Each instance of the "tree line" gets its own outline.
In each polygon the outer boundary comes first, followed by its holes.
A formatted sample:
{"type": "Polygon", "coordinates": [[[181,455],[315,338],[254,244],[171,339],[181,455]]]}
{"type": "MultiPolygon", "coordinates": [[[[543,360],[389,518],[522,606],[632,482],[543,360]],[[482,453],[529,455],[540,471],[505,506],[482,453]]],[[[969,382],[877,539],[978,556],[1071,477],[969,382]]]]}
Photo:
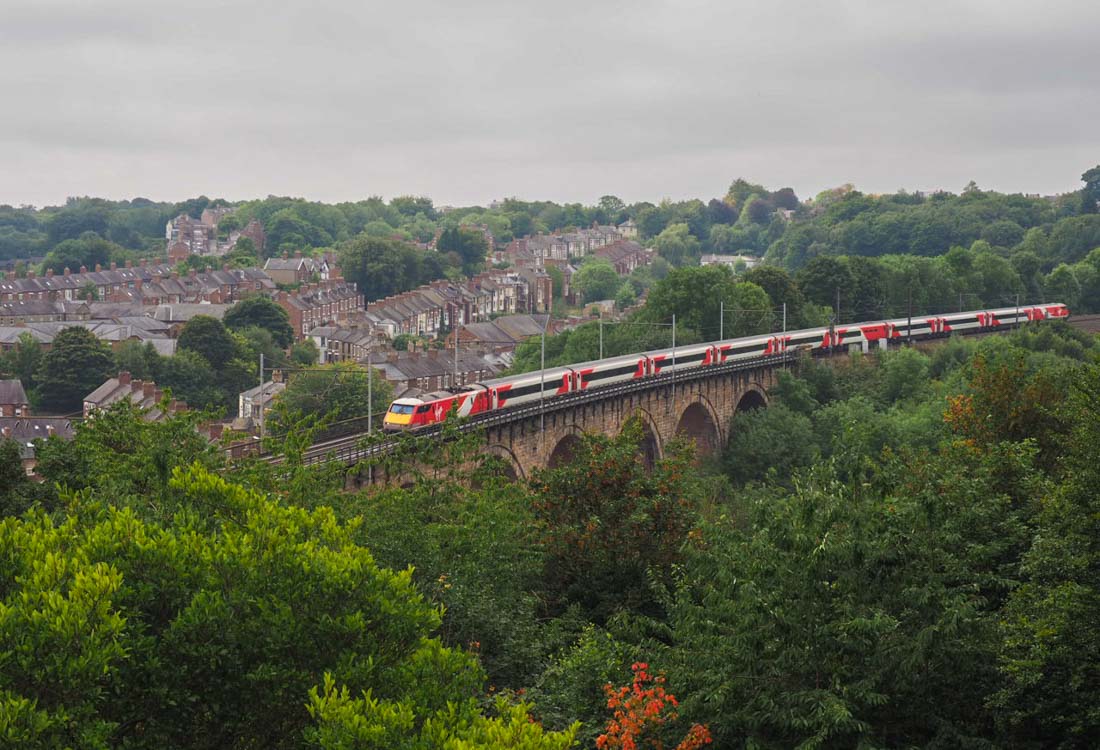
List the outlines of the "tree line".
{"type": "MultiPolygon", "coordinates": [[[[236,203],[202,196],[176,204],[74,197],[63,206],[40,209],[0,206],[0,260],[45,256],[41,267],[55,272],[162,255],[164,223],[182,213],[197,218],[206,207],[233,207],[218,227],[223,234],[256,218],[268,235],[262,256],[247,238],[222,261],[246,267],[283,253],[332,251],[338,255],[346,275],[374,300],[439,279],[472,275],[485,267],[489,233],[497,243],[541,232],[559,232],[600,224],[634,222],[642,241],[658,250],[657,279],[670,267],[697,265],[704,253],[755,255],[795,273],[812,265],[844,260],[857,276],[867,269],[903,277],[907,293],[991,299],[1014,300],[1017,294],[1030,300],[1055,297],[1088,312],[1100,310],[1100,222],[1100,166],[1081,174],[1082,189],[1049,198],[983,191],[971,182],[958,194],[945,192],[866,195],[847,184],[803,201],[789,188],[774,190],[739,178],[723,196],[702,200],[627,203],[609,194],[591,206],[507,199],[489,207],[437,208],[428,197],[398,196],[387,202],[379,197],[333,205],[281,196],[236,203]],[[940,282],[945,274],[953,280],[949,291],[940,282]]],[[[583,263],[577,279],[588,300],[615,298],[626,307],[653,281],[642,276],[629,286],[612,279],[605,264],[583,263]]],[[[857,288],[848,290],[854,308],[869,311],[899,304],[895,289],[857,288]]],[[[209,259],[195,256],[186,265],[202,269],[209,259]]],[[[834,288],[846,279],[831,279],[834,288]]]]}
{"type": "Polygon", "coordinates": [[[125,403],[80,426],[72,443],[50,438],[39,447],[41,484],[27,480],[9,443],[2,446],[0,548],[0,709],[6,738],[24,747],[508,747],[635,746],[726,747],[858,746],[1091,747],[1096,733],[1097,608],[1100,369],[1096,339],[1053,323],[1001,337],[852,357],[830,366],[806,361],[781,377],[768,408],[735,416],[727,449],[701,464],[689,444],[670,440],[653,466],[638,459],[643,427],[633,422],[618,437],[584,436],[569,463],[515,482],[472,436],[442,443],[409,438],[385,462],[391,470],[418,464],[410,484],[345,493],[345,467],[303,465],[313,426],[306,420],[271,442],[285,457],[279,466],[248,459],[233,464],[194,431],[195,414],[151,423],[125,403]]]}

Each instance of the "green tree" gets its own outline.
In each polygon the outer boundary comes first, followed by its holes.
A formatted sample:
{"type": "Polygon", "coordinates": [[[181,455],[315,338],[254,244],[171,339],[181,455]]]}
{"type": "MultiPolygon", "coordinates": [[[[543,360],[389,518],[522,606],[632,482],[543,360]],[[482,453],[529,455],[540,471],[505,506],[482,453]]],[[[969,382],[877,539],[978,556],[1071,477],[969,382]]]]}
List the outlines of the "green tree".
{"type": "Polygon", "coordinates": [[[0,522],[5,516],[19,515],[29,508],[32,485],[23,466],[22,457],[22,448],[19,443],[9,438],[5,438],[0,441],[0,522]]]}
{"type": "Polygon", "coordinates": [[[772,305],[767,295],[760,287],[748,282],[739,282],[728,267],[719,264],[700,267],[687,267],[674,270],[650,290],[642,315],[646,320],[668,322],[675,313],[678,326],[697,332],[704,340],[718,339],[720,316],[725,312],[724,336],[728,337],[773,331],[772,305]]]}
{"type": "Polygon", "coordinates": [[[193,350],[181,349],[174,356],[163,359],[156,379],[157,384],[162,388],[170,390],[174,398],[184,401],[192,408],[203,409],[219,407],[226,403],[227,395],[218,385],[216,373],[203,355],[193,350]]]}
{"type": "Polygon", "coordinates": [[[674,266],[684,265],[698,258],[701,248],[699,241],[691,235],[689,226],[685,223],[677,223],[666,226],[655,238],[653,243],[661,257],[674,266]]]}
{"type": "Polygon", "coordinates": [[[854,286],[854,280],[848,267],[840,259],[830,256],[819,256],[814,258],[797,273],[797,284],[808,301],[831,308],[835,307],[838,289],[840,293],[842,310],[841,321],[848,321],[853,319],[850,314],[851,306],[850,296],[854,286]]]}
{"type": "Polygon", "coordinates": [[[612,297],[621,284],[620,279],[613,265],[607,260],[600,258],[592,258],[583,263],[573,278],[573,285],[581,294],[585,302],[589,302],[607,299],[612,297]]]}
{"type": "Polygon", "coordinates": [[[156,380],[161,368],[161,357],[151,342],[142,343],[138,341],[129,340],[123,342],[114,353],[115,363],[115,369],[119,372],[130,372],[133,378],[152,381],[156,380]]]}
{"type": "Polygon", "coordinates": [[[775,404],[766,409],[758,409],[736,415],[731,426],[730,438],[723,456],[723,463],[727,474],[735,484],[764,481],[770,477],[777,483],[786,484],[792,480],[795,470],[810,466],[819,455],[812,423],[809,417],[794,411],[782,404],[775,404]]]}
{"type": "Polygon", "coordinates": [[[87,328],[69,327],[62,330],[54,339],[52,347],[42,358],[37,370],[38,394],[44,408],[55,412],[64,413],[79,411],[84,397],[93,391],[113,374],[114,360],[108,347],[97,339],[87,328]]]}
{"type": "Polygon", "coordinates": [[[1064,263],[1058,265],[1046,278],[1043,283],[1046,300],[1062,302],[1069,306],[1072,311],[1080,304],[1081,294],[1081,287],[1072,267],[1064,263]]]}
{"type": "Polygon", "coordinates": [[[30,332],[25,331],[19,334],[16,344],[9,350],[0,355],[3,369],[18,378],[28,392],[28,397],[36,385],[37,372],[42,358],[42,347],[30,332]]]}
{"type": "Polygon", "coordinates": [[[571,604],[579,605],[587,618],[601,624],[619,609],[653,613],[659,609],[648,576],[668,582],[688,535],[696,521],[690,475],[691,455],[673,445],[651,470],[637,456],[644,432],[635,420],[616,438],[591,435],[581,436],[569,461],[564,466],[539,472],[532,481],[533,505],[545,554],[544,588],[551,611],[560,611],[571,604]]]}
{"type": "Polygon", "coordinates": [[[1027,451],[1007,451],[989,460],[956,448],[951,452],[905,456],[889,463],[876,491],[869,485],[840,483],[826,468],[801,477],[790,492],[770,490],[746,494],[747,529],[725,517],[703,528],[704,545],[687,548],[683,582],[672,611],[670,680],[683,687],[682,713],[686,720],[709,724],[718,746],[797,747],[981,746],[992,734],[992,713],[985,707],[993,686],[998,621],[990,606],[1012,587],[1000,565],[1025,538],[1012,511],[1012,499],[999,490],[1002,472],[1029,474],[1027,451]]]}
{"type": "Polygon", "coordinates": [[[180,332],[177,342],[178,349],[192,351],[202,356],[216,372],[221,370],[236,353],[237,347],[232,336],[221,321],[210,316],[198,315],[187,322],[180,332]]]}
{"type": "Polygon", "coordinates": [[[562,298],[564,286],[564,275],[559,267],[552,265],[547,265],[545,268],[547,275],[552,279],[552,295],[555,300],[562,298]]]}
{"type": "Polygon", "coordinates": [[[741,278],[760,287],[768,296],[773,305],[786,306],[788,329],[792,330],[810,324],[805,318],[805,298],[793,279],[787,271],[777,266],[760,265],[744,273],[741,278]]]}
{"type": "Polygon", "coordinates": [[[1000,669],[1006,683],[994,701],[1015,745],[1089,748],[1100,730],[1100,715],[1097,711],[1095,675],[1100,671],[1100,524],[1100,502],[1096,491],[1100,478],[1100,369],[1094,364],[1078,374],[1071,389],[1069,409],[1073,422],[1066,458],[1066,482],[1043,497],[1032,544],[1022,562],[1027,581],[1011,593],[1002,621],[1004,637],[1000,669]]]}
{"type": "Polygon", "coordinates": [[[77,512],[58,524],[45,515],[0,524],[0,547],[5,553],[5,587],[0,615],[0,644],[7,656],[0,664],[6,732],[24,746],[94,747],[119,746],[193,748],[262,746],[292,749],[319,738],[331,719],[315,701],[334,683],[370,693],[386,710],[366,713],[351,726],[385,732],[387,714],[404,717],[401,736],[386,747],[414,747],[406,737],[414,726],[438,743],[480,715],[473,700],[480,691],[482,676],[473,656],[444,648],[432,635],[442,615],[414,590],[410,573],[381,569],[327,508],[311,512],[282,506],[196,467],[175,472],[170,484],[184,512],[171,526],[142,521],[132,511],[75,499],[77,512]]]}
{"type": "Polygon", "coordinates": [[[294,364],[307,367],[317,364],[321,353],[311,337],[304,340],[304,341],[294,344],[291,349],[291,360],[294,364]]]}
{"type": "Polygon", "coordinates": [[[411,289],[425,282],[443,277],[443,265],[438,253],[427,253],[398,240],[360,235],[341,245],[339,249],[340,266],[346,278],[355,283],[368,300],[375,300],[411,289]]]}
{"type": "Polygon", "coordinates": [[[66,240],[54,246],[43,261],[43,270],[51,270],[57,274],[63,274],[66,268],[75,273],[83,266],[92,271],[96,265],[105,266],[121,252],[125,252],[122,248],[94,233],[85,233],[74,239],[66,240]]]}
{"type": "Polygon", "coordinates": [[[1096,166],[1082,174],[1081,179],[1085,184],[1082,190],[1082,213],[1088,213],[1093,214],[1100,211],[1100,176],[1100,166],[1096,166]]]}
{"type": "Polygon", "coordinates": [[[284,349],[290,347],[294,339],[294,332],[290,324],[287,312],[269,297],[262,295],[256,295],[240,301],[227,310],[222,321],[225,327],[231,330],[240,330],[255,326],[270,332],[278,346],[284,349]]]}
{"type": "Polygon", "coordinates": [[[628,282],[624,282],[616,293],[615,298],[615,304],[617,309],[621,311],[626,309],[634,305],[636,301],[636,295],[635,290],[632,284],[628,282]]]}
{"type": "Polygon", "coordinates": [[[325,365],[293,374],[288,380],[286,389],[277,397],[278,408],[273,422],[278,425],[284,423],[291,414],[311,415],[318,418],[325,417],[333,421],[337,421],[366,415],[372,407],[375,414],[385,411],[394,397],[392,386],[375,372],[370,386],[373,402],[368,400],[367,369],[353,363],[342,362],[329,365],[325,365]]]}
{"type": "Polygon", "coordinates": [[[476,273],[483,267],[489,248],[484,235],[480,230],[464,227],[454,227],[443,230],[437,242],[437,250],[442,253],[456,253],[461,260],[463,272],[468,275],[476,273]]]}
{"type": "Polygon", "coordinates": [[[234,267],[243,268],[255,267],[260,265],[260,260],[253,240],[249,237],[239,237],[233,247],[223,258],[223,262],[234,267]]]}
{"type": "Polygon", "coordinates": [[[419,467],[411,487],[380,490],[356,499],[351,512],[363,514],[358,537],[382,565],[396,569],[414,568],[413,580],[425,594],[445,607],[446,614],[439,634],[445,645],[460,647],[474,646],[493,685],[518,688],[528,684],[546,655],[537,594],[542,562],[526,483],[506,481],[496,460],[484,455],[477,435],[448,435],[446,443],[430,437],[415,440],[384,463],[391,470],[414,464],[419,467]]]}

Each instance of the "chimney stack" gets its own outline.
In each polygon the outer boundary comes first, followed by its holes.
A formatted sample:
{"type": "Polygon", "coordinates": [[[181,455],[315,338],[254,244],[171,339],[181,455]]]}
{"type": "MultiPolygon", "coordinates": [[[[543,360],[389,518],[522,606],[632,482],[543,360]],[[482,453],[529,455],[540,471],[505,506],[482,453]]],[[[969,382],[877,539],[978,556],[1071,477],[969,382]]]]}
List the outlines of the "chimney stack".
{"type": "Polygon", "coordinates": [[[97,263],[95,266],[95,272],[101,272],[102,268],[101,264],[97,263]]]}
{"type": "Polygon", "coordinates": [[[129,385],[131,382],[131,373],[128,371],[123,371],[118,374],[117,380],[118,379],[120,385],[129,385]]]}
{"type": "Polygon", "coordinates": [[[113,271],[117,270],[117,263],[113,261],[110,264],[110,270],[113,271]]]}

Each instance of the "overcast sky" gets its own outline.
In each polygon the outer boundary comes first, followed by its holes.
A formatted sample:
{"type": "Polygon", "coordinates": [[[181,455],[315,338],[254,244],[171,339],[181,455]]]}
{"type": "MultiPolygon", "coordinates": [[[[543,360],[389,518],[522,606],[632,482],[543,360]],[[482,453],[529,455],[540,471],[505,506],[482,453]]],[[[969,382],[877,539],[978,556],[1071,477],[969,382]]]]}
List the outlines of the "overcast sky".
{"type": "Polygon", "coordinates": [[[958,191],[972,178],[982,187],[1012,192],[1058,193],[1080,187],[1079,174],[1100,161],[1100,4],[1094,0],[837,1],[653,0],[610,1],[434,0],[374,2],[367,0],[164,2],[160,0],[0,0],[0,203],[53,205],[72,195],[177,200],[203,193],[235,200],[277,194],[331,201],[423,193],[440,204],[469,205],[507,196],[591,203],[608,192],[630,201],[720,196],[738,175],[774,188],[791,185],[803,197],[847,181],[868,192],[941,188],[958,191]]]}

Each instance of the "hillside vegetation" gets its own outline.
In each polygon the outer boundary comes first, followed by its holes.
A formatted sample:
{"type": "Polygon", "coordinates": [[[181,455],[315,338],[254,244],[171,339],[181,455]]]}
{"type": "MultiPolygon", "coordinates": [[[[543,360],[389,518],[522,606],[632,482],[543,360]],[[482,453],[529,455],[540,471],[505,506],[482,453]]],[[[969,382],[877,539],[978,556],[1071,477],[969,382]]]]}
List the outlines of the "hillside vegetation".
{"type": "Polygon", "coordinates": [[[1100,486],[1100,366],[1096,341],[1059,323],[1012,335],[796,368],[782,377],[769,408],[737,417],[725,455],[699,470],[687,445],[671,445],[652,470],[637,461],[637,427],[616,438],[586,437],[569,465],[511,483],[488,458],[470,477],[478,437],[439,444],[410,439],[391,461],[422,467],[412,486],[345,493],[342,466],[305,467],[299,462],[309,425],[291,431],[280,467],[250,460],[231,465],[195,434],[188,414],[153,424],[123,405],[81,426],[71,444],[52,439],[38,449],[43,485],[22,477],[11,443],[5,444],[0,533],[0,728],[7,743],[25,747],[525,747],[612,746],[624,736],[623,722],[666,746],[699,747],[709,736],[717,747],[1089,747],[1100,730],[1096,686],[1100,554],[1095,487],[1100,486]]]}

